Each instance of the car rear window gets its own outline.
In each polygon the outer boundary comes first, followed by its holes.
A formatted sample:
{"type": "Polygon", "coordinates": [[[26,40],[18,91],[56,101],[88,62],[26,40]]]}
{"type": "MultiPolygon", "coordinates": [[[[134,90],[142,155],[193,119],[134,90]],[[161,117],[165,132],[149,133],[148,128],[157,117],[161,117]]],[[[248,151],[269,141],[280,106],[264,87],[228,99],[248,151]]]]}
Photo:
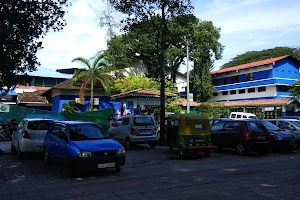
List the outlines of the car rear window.
{"type": "Polygon", "coordinates": [[[251,132],[258,133],[262,133],[267,132],[267,131],[263,124],[259,122],[249,122],[247,123],[249,131],[251,132]]]}
{"type": "Polygon", "coordinates": [[[29,121],[27,127],[30,130],[48,130],[48,129],[53,122],[54,121],[48,120],[40,120],[38,121],[29,121]]]}
{"type": "Polygon", "coordinates": [[[134,125],[137,126],[145,126],[154,125],[154,121],[152,117],[134,117],[134,125]]]}

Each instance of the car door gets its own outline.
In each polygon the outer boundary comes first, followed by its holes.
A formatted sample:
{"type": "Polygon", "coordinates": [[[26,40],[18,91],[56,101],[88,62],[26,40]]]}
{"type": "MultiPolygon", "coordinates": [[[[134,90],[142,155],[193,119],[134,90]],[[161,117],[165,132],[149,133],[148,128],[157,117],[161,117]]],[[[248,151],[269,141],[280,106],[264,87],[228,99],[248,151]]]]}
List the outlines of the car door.
{"type": "Polygon", "coordinates": [[[223,129],[223,134],[221,138],[224,144],[224,148],[225,147],[235,148],[237,144],[238,138],[240,137],[239,124],[241,123],[234,121],[229,121],[231,122],[226,122],[223,129]]]}
{"type": "Polygon", "coordinates": [[[68,161],[69,154],[68,147],[68,127],[66,125],[62,124],[60,124],[59,127],[58,137],[56,145],[56,152],[58,159],[60,159],[62,162],[67,163],[68,161]]]}
{"type": "Polygon", "coordinates": [[[120,141],[121,141],[122,137],[122,134],[120,133],[122,126],[122,118],[118,119],[117,118],[115,125],[115,127],[113,127],[112,135],[115,140],[120,141]]]}
{"type": "Polygon", "coordinates": [[[223,144],[221,143],[223,143],[222,139],[223,135],[223,130],[225,123],[225,122],[220,121],[214,124],[213,125],[211,129],[212,133],[211,134],[211,138],[213,146],[223,146],[223,144]]]}
{"type": "Polygon", "coordinates": [[[47,140],[46,142],[48,145],[47,149],[49,154],[49,156],[54,157],[56,159],[58,159],[57,154],[57,147],[58,143],[59,129],[60,125],[58,124],[54,124],[52,128],[49,133],[49,134],[46,139],[47,140]]]}
{"type": "Polygon", "coordinates": [[[23,126],[24,128],[24,123],[25,123],[23,119],[20,124],[18,126],[17,131],[15,131],[12,135],[12,143],[15,148],[17,148],[18,144],[18,142],[20,138],[22,132],[23,126]]]}
{"type": "Polygon", "coordinates": [[[122,125],[120,129],[119,129],[121,137],[121,142],[125,142],[126,137],[129,136],[131,127],[130,122],[130,117],[124,117],[122,121],[122,125]]]}

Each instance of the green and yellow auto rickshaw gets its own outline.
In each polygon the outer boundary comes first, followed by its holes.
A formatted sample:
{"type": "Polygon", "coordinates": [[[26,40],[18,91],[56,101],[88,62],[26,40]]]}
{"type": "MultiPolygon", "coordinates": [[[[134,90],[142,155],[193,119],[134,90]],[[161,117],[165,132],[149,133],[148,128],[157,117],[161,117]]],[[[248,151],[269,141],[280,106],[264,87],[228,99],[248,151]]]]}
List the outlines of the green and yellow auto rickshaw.
{"type": "Polygon", "coordinates": [[[176,115],[170,115],[167,117],[166,134],[167,143],[170,149],[176,148],[179,150],[180,154],[184,159],[196,153],[203,152],[205,156],[209,156],[211,154],[212,150],[211,135],[211,131],[208,119],[200,115],[194,114],[180,114],[176,115]]]}

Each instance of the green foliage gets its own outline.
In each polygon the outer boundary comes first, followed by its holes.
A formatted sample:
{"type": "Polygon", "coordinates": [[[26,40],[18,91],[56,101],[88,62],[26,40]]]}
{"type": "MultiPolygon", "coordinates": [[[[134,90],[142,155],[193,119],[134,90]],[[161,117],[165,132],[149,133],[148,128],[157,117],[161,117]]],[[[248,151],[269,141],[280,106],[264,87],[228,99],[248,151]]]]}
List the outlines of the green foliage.
{"type": "Polygon", "coordinates": [[[291,85],[293,87],[288,91],[291,92],[291,96],[296,97],[294,98],[299,98],[300,96],[300,80],[297,81],[291,85]]]}
{"type": "Polygon", "coordinates": [[[74,101],[70,101],[67,103],[63,103],[62,106],[63,109],[60,114],[62,115],[67,114],[73,114],[79,110],[76,102],[74,101]]]}
{"type": "MultiPolygon", "coordinates": [[[[119,78],[115,80],[114,85],[114,91],[117,92],[126,92],[138,89],[145,89],[160,90],[160,84],[158,79],[143,77],[139,76],[129,77],[130,76],[127,77],[119,78]]],[[[165,87],[166,92],[172,93],[176,93],[177,91],[175,84],[170,81],[166,81],[166,89],[165,87]]]]}
{"type": "Polygon", "coordinates": [[[167,99],[166,110],[167,112],[171,112],[175,114],[180,114],[181,112],[185,112],[184,111],[181,106],[180,107],[179,101],[178,99],[172,100],[174,99],[169,99],[168,101],[167,99]]]}
{"type": "Polygon", "coordinates": [[[93,101],[94,93],[94,87],[102,87],[107,94],[109,94],[113,86],[113,80],[111,76],[107,73],[109,69],[109,67],[107,63],[103,54],[99,53],[94,57],[90,59],[86,59],[81,57],[76,58],[71,62],[77,62],[83,65],[84,65],[85,68],[79,69],[74,73],[73,78],[72,77],[74,83],[79,83],[88,82],[86,83],[90,86],[91,92],[91,101],[90,103],[92,111],[94,103],[93,101]]]}
{"type": "Polygon", "coordinates": [[[300,60],[300,49],[299,47],[295,48],[291,47],[274,47],[276,48],[261,50],[263,51],[250,51],[243,54],[237,56],[227,63],[226,63],[220,68],[226,68],[239,65],[257,61],[281,56],[288,55],[295,57],[295,58],[300,60]]]}
{"type": "Polygon", "coordinates": [[[41,39],[51,30],[58,31],[62,30],[66,23],[64,17],[66,10],[65,10],[69,4],[69,0],[46,0],[40,1],[18,0],[1,0],[0,5],[1,10],[0,17],[0,35],[1,41],[0,56],[1,54],[0,63],[0,90],[5,86],[9,88],[16,85],[18,81],[16,74],[20,72],[31,71],[36,69],[36,66],[40,65],[37,58],[36,54],[42,47],[41,39]]]}
{"type": "Polygon", "coordinates": [[[205,102],[201,103],[199,107],[198,108],[198,113],[204,116],[209,118],[216,117],[220,117],[221,115],[225,115],[227,112],[227,108],[223,105],[219,103],[210,101],[212,102],[205,102]]]}

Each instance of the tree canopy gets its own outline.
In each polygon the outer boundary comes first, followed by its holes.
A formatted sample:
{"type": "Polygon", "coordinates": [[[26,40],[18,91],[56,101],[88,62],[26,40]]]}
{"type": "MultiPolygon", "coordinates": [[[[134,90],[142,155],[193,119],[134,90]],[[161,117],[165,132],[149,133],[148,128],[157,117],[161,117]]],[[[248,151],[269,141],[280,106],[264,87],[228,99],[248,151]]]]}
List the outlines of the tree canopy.
{"type": "Polygon", "coordinates": [[[297,81],[291,85],[292,88],[288,91],[291,92],[291,96],[296,97],[294,98],[299,98],[300,96],[300,80],[297,81]]]}
{"type": "Polygon", "coordinates": [[[42,39],[49,30],[60,31],[66,24],[64,18],[66,6],[70,5],[68,0],[42,0],[38,1],[22,0],[10,0],[8,1],[1,1],[0,6],[1,10],[0,15],[0,39],[1,43],[0,54],[0,81],[0,88],[5,86],[9,88],[17,84],[17,79],[16,74],[19,72],[25,72],[27,69],[31,71],[36,69],[36,66],[40,64],[37,59],[36,54],[42,47],[41,37],[42,39]]]}
{"type": "Polygon", "coordinates": [[[300,60],[300,47],[274,47],[276,48],[267,49],[260,51],[250,51],[242,54],[235,57],[230,61],[224,64],[221,68],[226,68],[239,65],[257,61],[276,57],[280,56],[289,55],[295,57],[295,58],[300,60]]]}

